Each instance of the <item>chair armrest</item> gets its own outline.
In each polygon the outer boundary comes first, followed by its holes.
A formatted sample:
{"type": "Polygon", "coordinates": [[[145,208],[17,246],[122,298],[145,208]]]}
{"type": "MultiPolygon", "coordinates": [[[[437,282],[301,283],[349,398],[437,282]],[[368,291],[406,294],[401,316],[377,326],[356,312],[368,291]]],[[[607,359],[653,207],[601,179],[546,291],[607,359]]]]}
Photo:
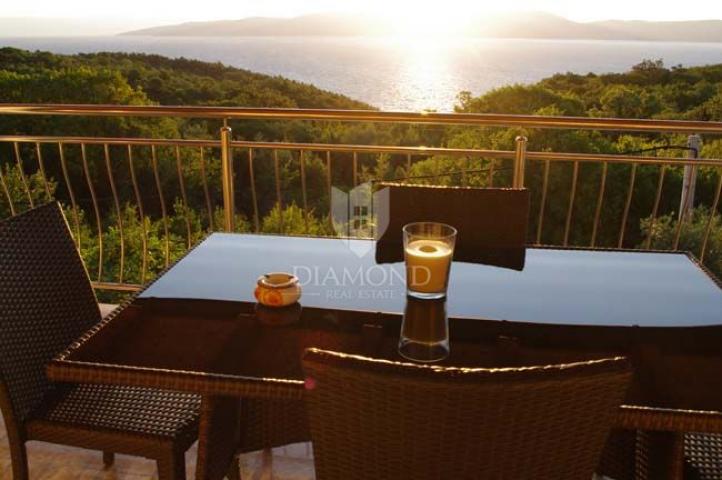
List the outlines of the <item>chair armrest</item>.
{"type": "Polygon", "coordinates": [[[614,427],[629,430],[663,431],[674,432],[689,432],[722,433],[722,412],[714,411],[684,410],[627,405],[622,405],[618,410],[614,427]]]}

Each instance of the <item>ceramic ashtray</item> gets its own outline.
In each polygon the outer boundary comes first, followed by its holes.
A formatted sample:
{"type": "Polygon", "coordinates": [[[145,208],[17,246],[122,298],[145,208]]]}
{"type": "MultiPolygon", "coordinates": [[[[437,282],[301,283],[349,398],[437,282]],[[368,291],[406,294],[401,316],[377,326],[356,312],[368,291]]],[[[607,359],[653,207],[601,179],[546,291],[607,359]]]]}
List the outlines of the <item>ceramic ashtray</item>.
{"type": "Polygon", "coordinates": [[[294,275],[288,273],[278,272],[263,274],[257,279],[257,285],[254,293],[255,297],[260,304],[270,307],[282,307],[290,305],[298,301],[301,295],[301,289],[298,278],[294,275]]]}

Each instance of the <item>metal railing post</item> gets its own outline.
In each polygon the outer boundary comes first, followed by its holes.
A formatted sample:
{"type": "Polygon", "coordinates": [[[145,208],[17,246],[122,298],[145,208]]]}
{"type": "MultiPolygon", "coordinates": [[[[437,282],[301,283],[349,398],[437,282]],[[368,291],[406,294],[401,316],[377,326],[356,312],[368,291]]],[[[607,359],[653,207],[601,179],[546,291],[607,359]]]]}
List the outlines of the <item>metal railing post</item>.
{"type": "MultiPolygon", "coordinates": [[[[683,183],[680,202],[680,208],[678,222],[687,218],[693,208],[694,204],[695,191],[698,167],[697,165],[686,165],[684,168],[683,183]]],[[[687,159],[697,160],[702,146],[702,139],[698,134],[693,134],[688,136],[687,146],[689,149],[687,155],[687,159]]]]}
{"type": "Polygon", "coordinates": [[[527,142],[528,141],[527,137],[521,136],[517,136],[515,140],[516,147],[515,148],[515,153],[512,186],[514,188],[524,188],[525,166],[527,142]]]}
{"type": "Polygon", "coordinates": [[[234,214],[235,210],[234,199],[233,170],[231,146],[231,142],[232,132],[231,128],[227,126],[223,126],[220,130],[221,142],[221,156],[222,170],[221,175],[223,198],[225,230],[229,232],[234,231],[234,214]]]}

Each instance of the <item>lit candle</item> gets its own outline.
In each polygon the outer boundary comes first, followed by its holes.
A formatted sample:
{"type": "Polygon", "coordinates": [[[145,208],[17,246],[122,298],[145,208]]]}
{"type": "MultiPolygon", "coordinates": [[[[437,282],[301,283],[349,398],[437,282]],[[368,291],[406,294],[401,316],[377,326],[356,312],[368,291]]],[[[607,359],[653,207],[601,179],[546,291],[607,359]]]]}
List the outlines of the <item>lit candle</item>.
{"type": "Polygon", "coordinates": [[[445,292],[453,251],[447,243],[442,241],[429,239],[418,239],[407,244],[405,249],[406,261],[407,285],[412,290],[423,293],[445,292]]]}

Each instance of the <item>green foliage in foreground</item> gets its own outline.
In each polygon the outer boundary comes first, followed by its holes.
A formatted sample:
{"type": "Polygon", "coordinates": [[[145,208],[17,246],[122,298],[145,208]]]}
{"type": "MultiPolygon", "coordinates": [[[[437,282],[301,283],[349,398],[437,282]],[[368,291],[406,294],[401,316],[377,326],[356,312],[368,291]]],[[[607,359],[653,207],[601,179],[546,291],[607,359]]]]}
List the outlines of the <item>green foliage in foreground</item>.
{"type": "MultiPolygon", "coordinates": [[[[718,278],[722,278],[722,216],[718,214],[710,217],[710,209],[706,207],[698,207],[692,211],[687,220],[683,223],[682,228],[678,228],[677,219],[673,214],[666,215],[653,221],[650,217],[642,221],[642,228],[646,236],[652,234],[651,249],[669,250],[673,248],[678,239],[678,249],[691,252],[699,256],[706,236],[707,242],[704,263],[718,278]]],[[[645,242],[640,248],[647,248],[645,242]]]]}

